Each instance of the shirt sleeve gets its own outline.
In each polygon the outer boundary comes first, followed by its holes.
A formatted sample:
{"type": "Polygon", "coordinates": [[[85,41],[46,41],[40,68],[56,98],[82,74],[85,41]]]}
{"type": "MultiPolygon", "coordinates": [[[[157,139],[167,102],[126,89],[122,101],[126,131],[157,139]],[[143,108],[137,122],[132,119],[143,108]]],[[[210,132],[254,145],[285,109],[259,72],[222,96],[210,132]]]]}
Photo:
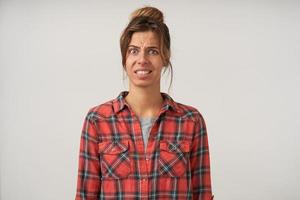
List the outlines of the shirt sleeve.
{"type": "Polygon", "coordinates": [[[211,185],[210,164],[209,147],[207,134],[206,127],[204,120],[199,112],[199,118],[196,120],[194,136],[192,144],[190,161],[191,159],[191,171],[193,200],[212,200],[214,196],[212,194],[211,185]]]}
{"type": "Polygon", "coordinates": [[[98,200],[101,185],[100,176],[99,156],[98,153],[98,142],[97,131],[95,122],[92,118],[94,113],[89,112],[86,117],[83,125],[80,142],[79,164],[78,166],[77,189],[76,196],[75,200],[98,200]]]}

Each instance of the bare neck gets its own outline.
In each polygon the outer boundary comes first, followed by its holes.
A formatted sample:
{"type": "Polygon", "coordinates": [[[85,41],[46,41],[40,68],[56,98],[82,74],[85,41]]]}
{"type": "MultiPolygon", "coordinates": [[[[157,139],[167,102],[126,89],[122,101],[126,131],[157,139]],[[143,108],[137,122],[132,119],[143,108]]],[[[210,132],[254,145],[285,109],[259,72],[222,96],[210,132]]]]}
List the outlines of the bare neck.
{"type": "Polygon", "coordinates": [[[139,90],[137,89],[133,90],[129,90],[128,94],[125,98],[126,102],[130,105],[131,108],[138,117],[154,117],[158,115],[160,110],[163,103],[163,98],[159,90],[153,91],[146,90],[142,89],[139,90]]]}

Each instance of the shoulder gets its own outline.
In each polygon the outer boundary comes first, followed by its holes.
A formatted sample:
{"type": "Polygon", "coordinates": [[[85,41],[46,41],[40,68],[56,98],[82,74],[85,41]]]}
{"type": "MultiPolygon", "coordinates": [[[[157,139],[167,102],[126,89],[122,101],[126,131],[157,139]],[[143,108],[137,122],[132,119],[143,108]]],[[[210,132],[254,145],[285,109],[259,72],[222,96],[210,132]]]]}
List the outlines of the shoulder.
{"type": "Polygon", "coordinates": [[[195,107],[191,105],[183,104],[184,103],[175,102],[175,103],[177,106],[177,110],[180,114],[182,118],[187,118],[192,120],[196,122],[203,121],[204,121],[203,117],[200,111],[195,107]]]}
{"type": "Polygon", "coordinates": [[[88,109],[87,118],[95,120],[103,118],[106,118],[112,116],[114,112],[113,111],[113,104],[114,98],[103,103],[93,106],[92,107],[88,109]]]}

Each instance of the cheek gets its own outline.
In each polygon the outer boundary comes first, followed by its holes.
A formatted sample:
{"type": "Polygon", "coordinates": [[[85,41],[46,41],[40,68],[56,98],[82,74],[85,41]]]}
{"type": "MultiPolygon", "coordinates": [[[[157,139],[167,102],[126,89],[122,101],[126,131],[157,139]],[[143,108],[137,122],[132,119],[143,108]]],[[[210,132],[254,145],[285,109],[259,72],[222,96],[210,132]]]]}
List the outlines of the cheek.
{"type": "Polygon", "coordinates": [[[157,64],[155,65],[160,66],[158,67],[162,69],[165,64],[166,63],[162,60],[160,60],[155,63],[157,64]]]}
{"type": "Polygon", "coordinates": [[[129,64],[128,60],[126,60],[124,69],[125,69],[126,72],[128,72],[128,68],[129,64]]]}
{"type": "Polygon", "coordinates": [[[125,61],[126,67],[130,67],[133,63],[134,61],[129,55],[126,59],[126,63],[125,61]]]}
{"type": "Polygon", "coordinates": [[[125,69],[124,67],[126,73],[129,74],[127,73],[131,71],[129,71],[130,67],[129,69],[129,65],[126,61],[125,69]]]}
{"type": "Polygon", "coordinates": [[[127,73],[131,73],[131,71],[130,71],[132,67],[133,63],[133,61],[129,59],[127,59],[125,65],[125,69],[127,73]]]}

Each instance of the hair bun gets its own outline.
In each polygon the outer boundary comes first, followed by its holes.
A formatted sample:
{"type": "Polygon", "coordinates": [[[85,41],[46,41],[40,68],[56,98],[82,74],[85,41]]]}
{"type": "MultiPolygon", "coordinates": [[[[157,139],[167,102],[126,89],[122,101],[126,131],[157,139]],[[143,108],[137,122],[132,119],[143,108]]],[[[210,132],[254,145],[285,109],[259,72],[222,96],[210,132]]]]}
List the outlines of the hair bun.
{"type": "Polygon", "coordinates": [[[152,18],[152,19],[161,23],[164,23],[164,17],[162,12],[158,9],[154,7],[150,7],[148,6],[146,7],[140,8],[136,10],[131,14],[130,19],[131,20],[137,17],[147,17],[152,18]]]}

